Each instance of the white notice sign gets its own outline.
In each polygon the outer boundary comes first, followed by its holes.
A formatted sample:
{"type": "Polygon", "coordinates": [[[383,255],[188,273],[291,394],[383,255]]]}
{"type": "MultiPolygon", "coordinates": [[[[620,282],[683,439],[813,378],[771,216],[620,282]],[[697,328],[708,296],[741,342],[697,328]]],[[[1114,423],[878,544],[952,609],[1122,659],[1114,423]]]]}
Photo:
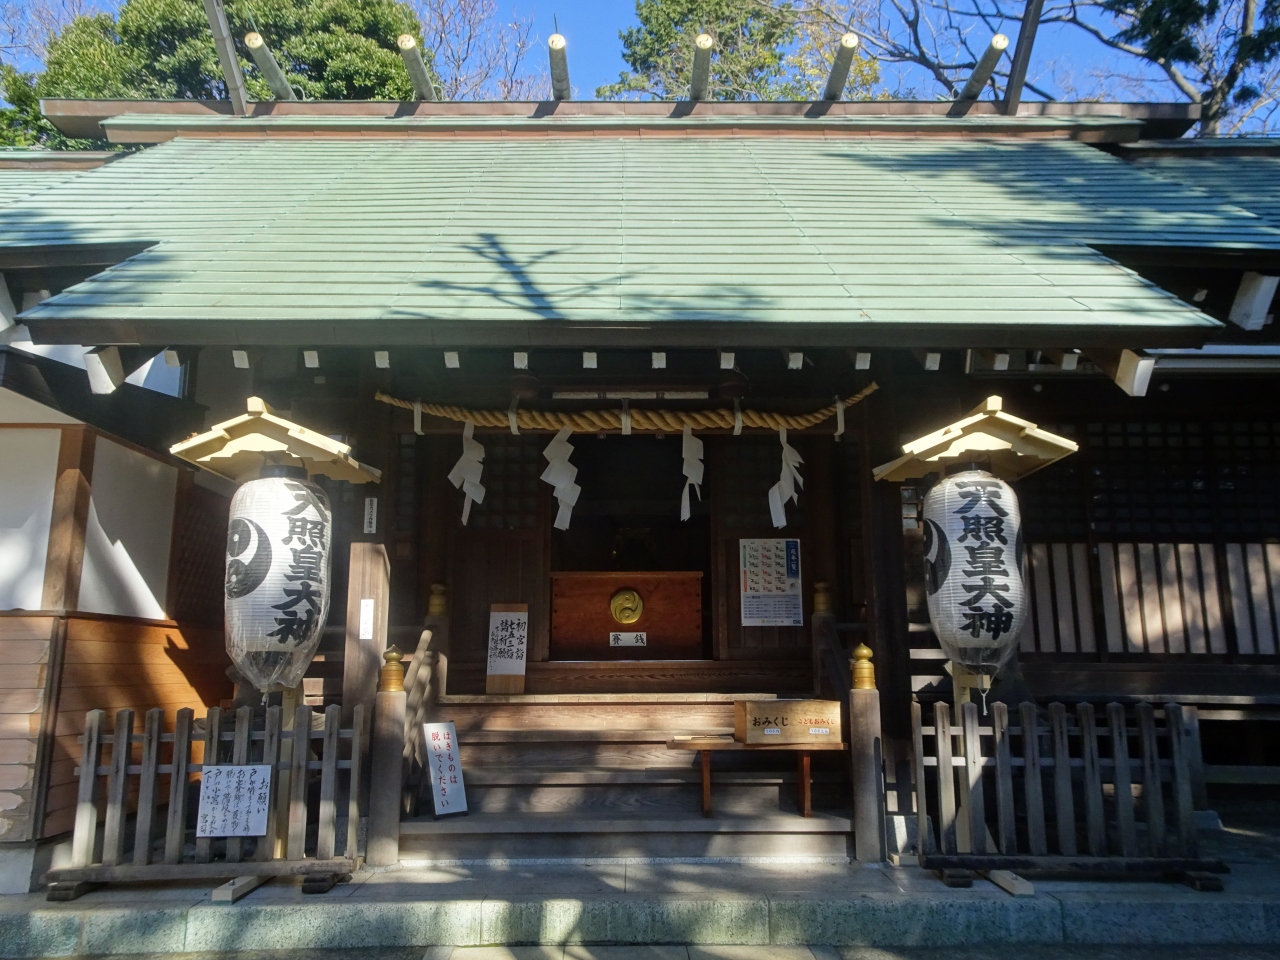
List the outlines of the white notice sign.
{"type": "Polygon", "coordinates": [[[467,802],[454,722],[424,723],[424,740],[427,750],[428,769],[431,781],[435,815],[467,812],[467,802]]]}
{"type": "Polygon", "coordinates": [[[271,765],[206,766],[202,773],[197,829],[197,837],[252,837],[265,836],[270,803],[271,765]]]}
{"type": "Polygon", "coordinates": [[[510,675],[523,676],[525,672],[528,636],[528,606],[511,604],[491,606],[488,647],[487,675],[510,675]]]}
{"type": "Polygon", "coordinates": [[[803,601],[800,559],[800,541],[796,539],[741,539],[740,546],[741,625],[746,626],[803,626],[803,601]]]}

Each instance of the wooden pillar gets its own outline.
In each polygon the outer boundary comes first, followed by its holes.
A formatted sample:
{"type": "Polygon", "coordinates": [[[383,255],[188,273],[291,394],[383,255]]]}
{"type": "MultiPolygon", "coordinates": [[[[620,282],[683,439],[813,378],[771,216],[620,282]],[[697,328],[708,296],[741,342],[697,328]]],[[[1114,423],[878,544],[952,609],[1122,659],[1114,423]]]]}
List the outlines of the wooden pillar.
{"type": "Polygon", "coordinates": [[[871,663],[872,651],[863,643],[855,649],[852,665],[853,687],[850,693],[850,743],[853,777],[855,858],[860,862],[880,862],[885,859],[883,761],[879,693],[875,687],[874,669],[871,663]]]}
{"type": "Polygon", "coordinates": [[[373,708],[383,653],[387,647],[390,586],[390,563],[383,543],[353,542],[350,546],[350,559],[343,673],[342,708],[342,725],[350,726],[356,704],[365,704],[366,717],[373,708]]]}
{"type": "Polygon", "coordinates": [[[370,765],[369,822],[366,861],[369,866],[390,866],[398,863],[403,765],[404,731],[407,698],[403,685],[403,670],[400,651],[393,647],[384,654],[385,661],[375,699],[370,765]]]}
{"type": "MultiPolygon", "coordinates": [[[[877,656],[885,697],[883,717],[884,731],[888,736],[905,741],[910,737],[911,668],[905,575],[904,539],[900,485],[879,480],[871,483],[866,533],[871,586],[874,592],[870,599],[874,627],[871,645],[877,656]]],[[[885,462],[900,455],[892,399],[887,389],[883,389],[863,403],[865,409],[868,465],[885,462]],[[874,401],[876,408],[872,417],[870,406],[874,401]]]]}
{"type": "Polygon", "coordinates": [[[84,555],[85,537],[90,504],[91,483],[96,435],[91,429],[83,426],[63,427],[55,479],[54,498],[41,606],[47,610],[64,611],[77,609],[84,555]]]}

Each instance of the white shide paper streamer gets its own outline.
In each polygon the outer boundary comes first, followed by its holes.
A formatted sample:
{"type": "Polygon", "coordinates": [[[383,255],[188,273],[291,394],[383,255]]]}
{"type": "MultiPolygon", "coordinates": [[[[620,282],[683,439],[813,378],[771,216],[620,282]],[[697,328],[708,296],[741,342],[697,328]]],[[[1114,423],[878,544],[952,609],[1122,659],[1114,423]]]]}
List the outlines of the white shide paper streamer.
{"type": "Polygon", "coordinates": [[[703,458],[704,454],[703,441],[693,436],[690,425],[686,424],[683,430],[682,448],[683,466],[682,470],[686,481],[682,492],[681,505],[681,521],[687,521],[690,517],[691,512],[690,495],[691,485],[701,501],[701,486],[704,474],[703,458]]]}
{"type": "Polygon", "coordinates": [[[486,488],[481,484],[482,464],[485,453],[483,445],[473,439],[475,423],[468,419],[463,426],[463,453],[448,475],[448,478],[455,488],[462,487],[465,497],[461,521],[464,526],[467,524],[472,503],[483,503],[486,488]]]}
{"type": "Polygon", "coordinates": [[[573,430],[566,425],[556,435],[543,451],[543,455],[548,461],[548,466],[541,475],[541,479],[553,486],[555,496],[560,506],[554,523],[556,529],[567,530],[570,524],[572,509],[579,497],[582,488],[574,482],[578,469],[568,461],[575,447],[567,441],[573,430]]]}
{"type": "Polygon", "coordinates": [[[803,481],[798,472],[798,466],[804,461],[795,449],[787,443],[787,432],[785,427],[779,427],[779,437],[782,448],[782,460],[780,481],[769,489],[768,498],[772,521],[775,528],[783,528],[786,524],[785,504],[788,499],[798,503],[798,488],[803,489],[803,481]]]}

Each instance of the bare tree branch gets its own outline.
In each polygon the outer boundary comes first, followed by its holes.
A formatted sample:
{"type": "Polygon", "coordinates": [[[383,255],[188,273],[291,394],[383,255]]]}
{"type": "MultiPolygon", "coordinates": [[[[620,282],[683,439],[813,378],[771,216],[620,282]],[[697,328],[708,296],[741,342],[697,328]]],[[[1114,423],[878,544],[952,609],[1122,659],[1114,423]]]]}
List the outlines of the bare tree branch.
{"type": "Polygon", "coordinates": [[[513,8],[508,18],[500,17],[496,0],[416,0],[415,7],[423,26],[426,50],[431,54],[434,68],[442,83],[442,98],[448,100],[499,99],[514,100],[543,99],[549,94],[550,85],[546,66],[532,57],[538,39],[533,33],[533,16],[522,16],[513,8]]]}

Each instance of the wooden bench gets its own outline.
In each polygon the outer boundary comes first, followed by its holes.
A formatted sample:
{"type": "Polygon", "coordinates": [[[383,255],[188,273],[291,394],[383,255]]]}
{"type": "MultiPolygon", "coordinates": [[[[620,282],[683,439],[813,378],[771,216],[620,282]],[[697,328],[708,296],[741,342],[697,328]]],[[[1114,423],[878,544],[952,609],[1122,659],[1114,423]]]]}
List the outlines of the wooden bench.
{"type": "Polygon", "coordinates": [[[711,754],[716,751],[752,751],[767,752],[792,751],[797,753],[797,807],[803,817],[812,817],[811,790],[811,753],[817,751],[846,750],[846,744],[830,742],[807,744],[768,744],[758,745],[741,743],[728,735],[700,736],[694,735],[677,737],[666,742],[667,750],[697,751],[700,756],[702,796],[701,809],[703,816],[712,817],[711,790],[711,754]]]}

